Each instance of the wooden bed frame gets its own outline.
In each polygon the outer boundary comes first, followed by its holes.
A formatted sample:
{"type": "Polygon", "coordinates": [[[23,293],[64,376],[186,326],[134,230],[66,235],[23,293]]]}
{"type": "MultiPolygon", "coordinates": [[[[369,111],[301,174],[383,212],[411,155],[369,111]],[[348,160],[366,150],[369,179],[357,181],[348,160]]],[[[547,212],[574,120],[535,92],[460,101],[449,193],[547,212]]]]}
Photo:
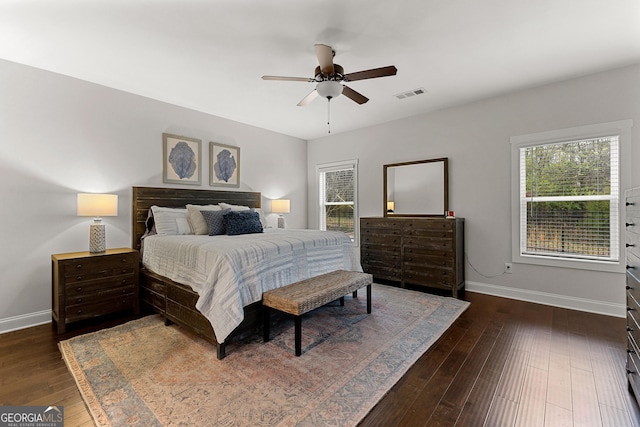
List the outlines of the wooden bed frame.
{"type": "MultiPolygon", "coordinates": [[[[140,267],[140,291],[141,305],[144,309],[159,313],[164,316],[166,324],[175,323],[211,342],[216,347],[218,360],[225,357],[225,343],[218,343],[208,319],[195,308],[198,296],[190,287],[176,282],[140,267]]],[[[257,208],[261,207],[261,192],[224,191],[146,187],[132,187],[132,248],[140,250],[142,237],[146,229],[146,221],[150,207],[154,205],[166,207],[183,207],[187,204],[207,205],[223,202],[257,208]]],[[[246,318],[230,336],[259,325],[262,319],[262,307],[259,301],[244,308],[246,318]]]]}

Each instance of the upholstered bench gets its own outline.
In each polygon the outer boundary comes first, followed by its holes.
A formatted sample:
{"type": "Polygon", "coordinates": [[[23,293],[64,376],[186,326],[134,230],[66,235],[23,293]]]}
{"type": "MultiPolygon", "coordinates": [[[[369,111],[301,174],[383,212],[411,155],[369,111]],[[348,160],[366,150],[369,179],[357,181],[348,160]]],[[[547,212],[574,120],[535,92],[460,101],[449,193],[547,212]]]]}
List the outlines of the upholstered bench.
{"type": "Polygon", "coordinates": [[[357,297],[357,289],[367,286],[367,313],[371,313],[371,296],[372,274],[352,271],[338,270],[298,282],[279,288],[268,291],[263,294],[264,328],[264,342],[269,341],[270,327],[270,309],[274,309],[294,316],[295,324],[295,356],[301,356],[301,316],[306,313],[333,301],[340,300],[340,304],[344,306],[344,296],[350,293],[357,297]]]}

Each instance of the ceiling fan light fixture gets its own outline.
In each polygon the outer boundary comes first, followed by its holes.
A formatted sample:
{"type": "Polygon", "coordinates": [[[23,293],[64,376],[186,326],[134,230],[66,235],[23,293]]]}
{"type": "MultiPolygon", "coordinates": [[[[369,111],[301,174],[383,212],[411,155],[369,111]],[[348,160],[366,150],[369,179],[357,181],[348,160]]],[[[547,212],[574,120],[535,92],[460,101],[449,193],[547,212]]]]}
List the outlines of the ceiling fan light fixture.
{"type": "Polygon", "coordinates": [[[324,98],[331,99],[335,98],[341,94],[343,90],[343,85],[336,81],[324,81],[318,83],[316,87],[318,94],[324,98]]]}

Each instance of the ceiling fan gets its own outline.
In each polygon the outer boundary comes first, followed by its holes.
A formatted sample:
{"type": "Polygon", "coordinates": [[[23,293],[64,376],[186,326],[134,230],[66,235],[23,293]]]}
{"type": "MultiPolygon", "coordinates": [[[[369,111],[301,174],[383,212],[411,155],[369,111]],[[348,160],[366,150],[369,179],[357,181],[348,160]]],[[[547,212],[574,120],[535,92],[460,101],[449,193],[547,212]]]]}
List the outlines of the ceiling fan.
{"type": "Polygon", "coordinates": [[[263,80],[291,81],[311,82],[317,83],[316,88],[299,102],[297,106],[305,106],[312,102],[318,95],[330,100],[342,94],[359,104],[365,104],[369,99],[360,93],[341,83],[374,78],[396,75],[397,71],[396,66],[389,66],[373,69],[366,70],[345,74],[342,66],[333,63],[333,59],[335,52],[330,45],[319,44],[315,44],[315,50],[319,65],[315,68],[314,77],[310,78],[298,77],[268,76],[270,75],[261,76],[263,80]]]}

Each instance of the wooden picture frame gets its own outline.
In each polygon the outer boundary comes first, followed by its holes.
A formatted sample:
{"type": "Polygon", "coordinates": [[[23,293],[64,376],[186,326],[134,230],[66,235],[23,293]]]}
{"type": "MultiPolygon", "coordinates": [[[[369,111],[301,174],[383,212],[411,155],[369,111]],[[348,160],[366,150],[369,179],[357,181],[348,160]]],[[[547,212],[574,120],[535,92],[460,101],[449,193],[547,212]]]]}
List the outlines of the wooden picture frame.
{"type": "Polygon", "coordinates": [[[240,187],[240,147],[233,146],[212,142],[210,142],[209,160],[210,186],[220,186],[238,188],[240,187]]]}
{"type": "Polygon", "coordinates": [[[163,183],[201,185],[201,177],[202,173],[201,160],[202,156],[201,151],[201,140],[187,137],[163,133],[163,183]]]}

